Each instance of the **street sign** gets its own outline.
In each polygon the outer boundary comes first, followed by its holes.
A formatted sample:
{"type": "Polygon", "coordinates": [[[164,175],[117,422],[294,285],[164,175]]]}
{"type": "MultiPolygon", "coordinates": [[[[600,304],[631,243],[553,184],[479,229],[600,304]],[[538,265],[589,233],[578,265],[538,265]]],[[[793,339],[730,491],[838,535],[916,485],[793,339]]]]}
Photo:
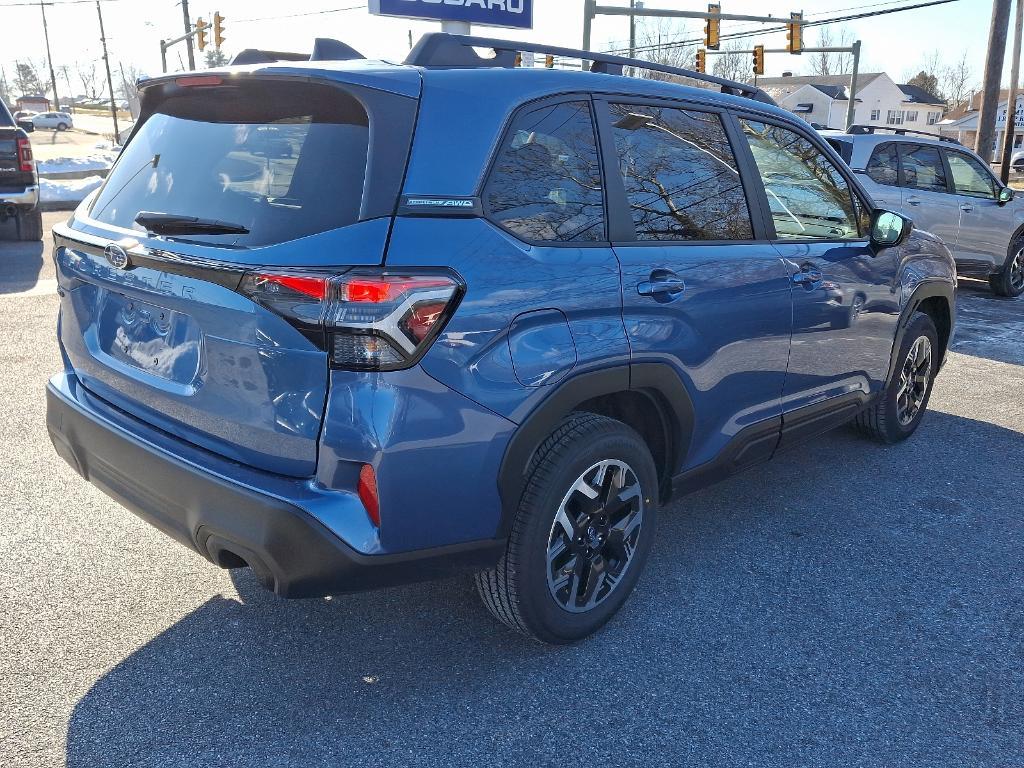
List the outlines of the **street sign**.
{"type": "Polygon", "coordinates": [[[533,0],[368,0],[370,14],[429,20],[461,22],[479,25],[533,29],[533,0]]]}

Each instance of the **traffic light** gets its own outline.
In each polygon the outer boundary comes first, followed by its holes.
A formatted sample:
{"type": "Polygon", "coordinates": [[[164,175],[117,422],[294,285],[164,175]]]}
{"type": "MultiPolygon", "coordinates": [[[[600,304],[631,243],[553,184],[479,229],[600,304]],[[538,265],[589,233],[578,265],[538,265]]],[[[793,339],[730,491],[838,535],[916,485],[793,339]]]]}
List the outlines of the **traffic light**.
{"type": "Polygon", "coordinates": [[[791,54],[800,54],[802,51],[802,29],[803,17],[802,12],[791,12],[790,17],[790,21],[787,25],[788,29],[787,36],[787,41],[788,49],[791,54]]]}
{"type": "Polygon", "coordinates": [[[764,45],[755,45],[753,49],[753,73],[756,75],[763,75],[765,70],[764,68],[765,60],[764,56],[765,52],[764,45]]]}
{"type": "Polygon", "coordinates": [[[214,43],[217,50],[220,50],[225,38],[223,34],[224,28],[224,18],[219,12],[215,12],[213,19],[213,29],[214,43]]]}
{"type": "Polygon", "coordinates": [[[208,25],[201,17],[196,22],[195,27],[196,31],[197,45],[199,51],[203,51],[207,44],[207,37],[206,37],[208,25]]]}
{"type": "Polygon", "coordinates": [[[706,51],[703,49],[698,49],[696,53],[696,64],[695,68],[697,72],[703,73],[706,72],[706,51]]]}
{"type": "Polygon", "coordinates": [[[720,14],[721,9],[720,4],[712,4],[708,5],[708,13],[712,16],[706,20],[705,29],[705,45],[707,49],[718,50],[720,43],[720,19],[716,17],[720,14]]]}

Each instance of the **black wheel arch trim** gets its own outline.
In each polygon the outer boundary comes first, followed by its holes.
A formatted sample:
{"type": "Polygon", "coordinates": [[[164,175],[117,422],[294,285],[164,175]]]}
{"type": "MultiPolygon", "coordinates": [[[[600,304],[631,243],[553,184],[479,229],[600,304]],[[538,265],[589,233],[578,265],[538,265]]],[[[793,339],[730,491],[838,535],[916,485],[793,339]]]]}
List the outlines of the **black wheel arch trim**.
{"type": "Polygon", "coordinates": [[[944,299],[947,303],[950,317],[949,338],[945,347],[942,352],[940,367],[944,364],[956,322],[955,287],[953,283],[943,280],[928,280],[917,286],[904,308],[901,314],[890,357],[890,364],[887,376],[886,382],[891,381],[898,363],[898,356],[906,330],[913,316],[923,302],[927,299],[937,297],[944,299]]]}
{"type": "Polygon", "coordinates": [[[688,448],[694,422],[694,406],[680,376],[669,364],[661,362],[635,362],[576,374],[557,385],[526,417],[519,425],[507,447],[499,469],[498,488],[502,509],[496,537],[507,537],[526,483],[525,474],[535,452],[546,437],[552,433],[560,421],[584,403],[597,397],[625,392],[638,393],[650,397],[664,420],[669,444],[665,477],[671,480],[688,448]]]}

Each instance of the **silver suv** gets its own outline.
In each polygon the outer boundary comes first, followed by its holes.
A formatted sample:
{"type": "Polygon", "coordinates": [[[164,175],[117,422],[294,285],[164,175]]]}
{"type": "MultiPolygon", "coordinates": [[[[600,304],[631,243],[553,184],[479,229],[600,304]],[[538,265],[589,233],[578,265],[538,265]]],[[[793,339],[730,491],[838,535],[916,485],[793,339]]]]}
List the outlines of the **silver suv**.
{"type": "Polygon", "coordinates": [[[988,280],[996,294],[1015,298],[1024,292],[1024,200],[1014,200],[1014,191],[1003,185],[979,156],[954,140],[902,129],[886,129],[873,126],[854,126],[846,133],[823,131],[823,135],[857,174],[878,206],[901,212],[912,219],[916,227],[929,231],[942,239],[954,255],[959,273],[965,276],[988,280]]]}

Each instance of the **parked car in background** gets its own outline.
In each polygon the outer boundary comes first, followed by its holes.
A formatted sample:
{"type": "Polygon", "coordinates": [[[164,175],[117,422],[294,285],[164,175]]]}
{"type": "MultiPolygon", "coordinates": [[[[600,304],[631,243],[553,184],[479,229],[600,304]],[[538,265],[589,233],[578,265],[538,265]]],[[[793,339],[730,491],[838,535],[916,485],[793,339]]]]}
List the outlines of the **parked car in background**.
{"type": "Polygon", "coordinates": [[[14,221],[16,237],[21,240],[32,241],[42,240],[42,220],[39,205],[39,181],[28,133],[35,129],[31,120],[16,120],[0,101],[0,225],[14,221]]]}
{"type": "Polygon", "coordinates": [[[103,187],[54,231],[62,370],[48,383],[48,428],[57,453],[104,492],[221,567],[250,567],[264,585],[285,597],[317,596],[473,570],[480,595],[494,616],[516,630],[554,644],[578,641],[608,622],[636,586],[654,539],[657,509],[675,493],[701,487],[850,421],[878,442],[904,441],[920,426],[955,324],[955,267],[948,248],[897,213],[877,208],[842,159],[808,126],[753,85],[577,50],[603,73],[516,66],[518,50],[550,50],[510,41],[486,59],[474,52],[495,42],[435,33],[424,37],[403,66],[358,60],[345,44],[319,39],[310,60],[250,49],[228,68],[142,80],[144,112],[103,187]],[[622,75],[623,64],[696,77],[724,92],[622,75]]]}
{"type": "Polygon", "coordinates": [[[906,129],[890,129],[873,126],[853,126],[847,133],[823,132],[824,136],[856,173],[878,205],[892,208],[911,218],[916,226],[940,237],[953,253],[960,274],[989,281],[994,292],[1002,296],[1015,297],[1024,293],[1024,201],[1015,199],[1015,191],[1001,183],[989,166],[977,154],[950,138],[940,138],[906,129]]]}
{"type": "Polygon", "coordinates": [[[13,114],[14,119],[19,121],[24,120],[29,120],[37,114],[36,112],[25,110],[17,111],[13,114]]]}
{"type": "Polygon", "coordinates": [[[35,115],[31,119],[37,129],[51,129],[59,131],[64,131],[73,127],[73,120],[71,115],[66,112],[46,112],[35,115]]]}

